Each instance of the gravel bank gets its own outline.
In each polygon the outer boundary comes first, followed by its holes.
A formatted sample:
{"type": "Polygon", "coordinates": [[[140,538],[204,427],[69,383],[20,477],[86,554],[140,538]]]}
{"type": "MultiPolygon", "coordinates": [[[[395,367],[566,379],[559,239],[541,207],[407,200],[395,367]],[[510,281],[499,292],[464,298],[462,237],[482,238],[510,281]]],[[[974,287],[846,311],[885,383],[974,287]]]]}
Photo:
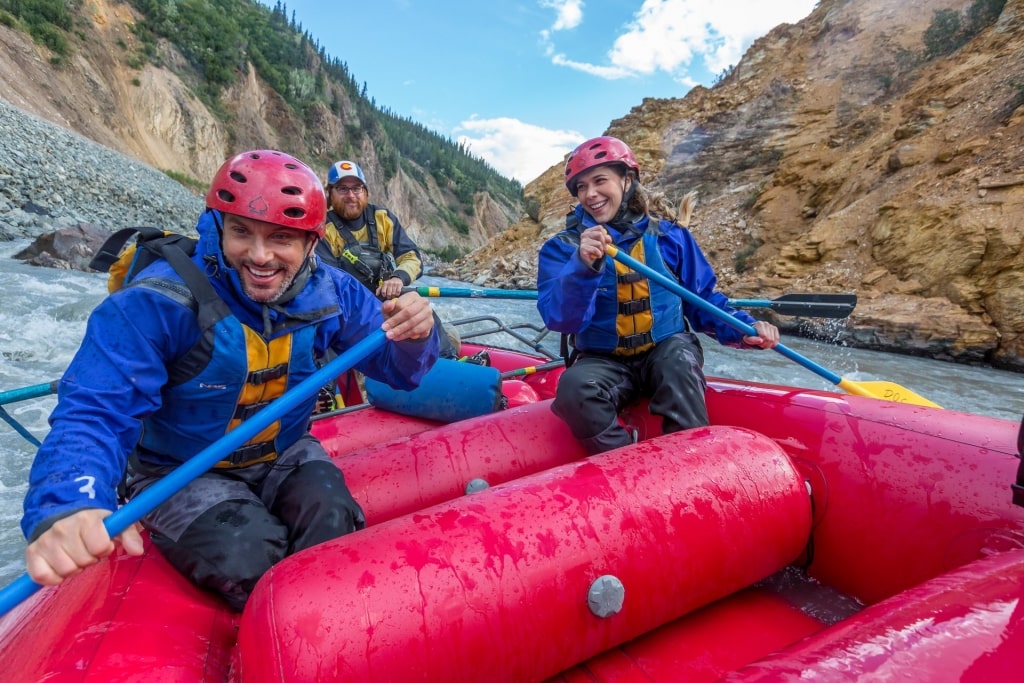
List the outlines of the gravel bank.
{"type": "Polygon", "coordinates": [[[90,222],[112,231],[126,226],[153,225],[181,232],[192,232],[197,218],[205,206],[202,199],[162,172],[124,155],[95,143],[80,135],[20,110],[0,99],[0,241],[36,237],[62,227],[90,222]]]}

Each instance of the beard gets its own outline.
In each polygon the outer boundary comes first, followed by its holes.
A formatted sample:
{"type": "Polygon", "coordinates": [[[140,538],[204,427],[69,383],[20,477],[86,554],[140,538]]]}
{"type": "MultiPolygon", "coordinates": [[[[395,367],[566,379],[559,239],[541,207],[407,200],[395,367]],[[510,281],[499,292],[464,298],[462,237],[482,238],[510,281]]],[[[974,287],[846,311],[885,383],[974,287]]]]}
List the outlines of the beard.
{"type": "Polygon", "coordinates": [[[354,221],[360,217],[368,204],[368,200],[364,191],[357,202],[340,201],[332,202],[332,207],[337,214],[344,220],[349,221],[354,221]]]}
{"type": "Polygon", "coordinates": [[[259,266],[249,259],[244,259],[236,268],[244,293],[255,302],[263,304],[273,303],[279,300],[294,282],[298,268],[289,268],[280,262],[273,262],[259,266]],[[257,271],[278,270],[273,281],[265,283],[256,280],[250,271],[250,267],[257,271]],[[279,280],[279,284],[273,284],[279,280]]]}

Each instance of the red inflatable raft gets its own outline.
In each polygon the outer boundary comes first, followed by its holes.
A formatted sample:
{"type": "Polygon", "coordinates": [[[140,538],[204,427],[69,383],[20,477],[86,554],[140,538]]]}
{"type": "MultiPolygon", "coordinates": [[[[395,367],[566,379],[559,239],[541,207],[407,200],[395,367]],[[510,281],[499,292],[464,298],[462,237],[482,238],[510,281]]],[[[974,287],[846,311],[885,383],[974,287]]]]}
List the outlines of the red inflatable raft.
{"type": "Polygon", "coordinates": [[[118,554],[55,588],[43,589],[0,619],[0,667],[10,682],[95,682],[506,681],[617,682],[835,680],[1003,681],[1019,679],[1024,660],[1024,508],[1013,505],[1010,488],[1018,468],[1016,423],[950,411],[788,387],[711,379],[707,394],[712,427],[666,436],[643,404],[632,407],[622,418],[640,431],[641,443],[589,459],[549,407],[558,370],[508,374],[547,359],[490,348],[494,371],[478,389],[498,406],[448,424],[429,414],[405,414],[379,407],[352,408],[315,420],[314,431],[339,463],[368,517],[369,528],[285,559],[264,578],[241,616],[178,576],[151,545],[140,559],[118,554]]]}

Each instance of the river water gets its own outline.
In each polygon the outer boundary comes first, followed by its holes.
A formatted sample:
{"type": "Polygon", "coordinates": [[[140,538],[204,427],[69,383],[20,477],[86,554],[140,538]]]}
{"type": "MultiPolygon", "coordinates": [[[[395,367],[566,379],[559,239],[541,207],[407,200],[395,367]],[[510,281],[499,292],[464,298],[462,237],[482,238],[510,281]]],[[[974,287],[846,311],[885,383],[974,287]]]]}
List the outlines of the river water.
{"type": "MultiPolygon", "coordinates": [[[[0,280],[3,284],[3,304],[0,308],[0,392],[57,380],[72,358],[83,335],[88,314],[105,295],[105,275],[33,267],[9,258],[29,242],[0,243],[0,280]]],[[[990,369],[853,349],[788,337],[786,345],[842,377],[855,381],[883,380],[900,384],[948,409],[987,415],[1018,421],[1024,413],[1024,375],[990,369]]],[[[19,524],[29,468],[35,448],[5,423],[0,421],[0,586],[4,586],[24,572],[23,553],[25,543],[19,524]]],[[[723,348],[709,340],[705,345],[707,375],[833,391],[838,389],[817,375],[775,352],[745,351],[723,348]]],[[[444,321],[486,315],[497,317],[507,324],[527,322],[539,325],[534,301],[523,300],[435,298],[434,303],[444,321]]],[[[56,403],[53,395],[0,406],[40,441],[48,430],[47,417],[56,403]]],[[[426,277],[416,284],[440,286],[467,286],[437,278],[426,277]]],[[[557,354],[557,334],[544,338],[544,345],[557,354]]]]}

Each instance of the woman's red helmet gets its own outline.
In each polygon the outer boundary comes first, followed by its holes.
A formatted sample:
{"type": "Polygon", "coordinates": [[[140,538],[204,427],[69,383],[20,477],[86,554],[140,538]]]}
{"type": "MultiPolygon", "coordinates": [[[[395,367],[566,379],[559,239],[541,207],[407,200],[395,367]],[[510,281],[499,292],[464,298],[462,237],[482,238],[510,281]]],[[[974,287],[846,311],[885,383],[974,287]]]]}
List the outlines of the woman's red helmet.
{"type": "Polygon", "coordinates": [[[565,182],[567,188],[573,196],[577,196],[577,179],[580,174],[595,167],[618,163],[634,171],[638,179],[640,170],[639,165],[630,147],[617,138],[608,136],[600,136],[586,141],[578,146],[568,157],[565,168],[565,182]]]}
{"type": "Polygon", "coordinates": [[[312,232],[323,238],[326,213],[326,199],[319,178],[307,165],[291,156],[275,150],[254,150],[241,153],[226,161],[217,172],[206,195],[206,203],[209,208],[287,227],[312,232]]]}

